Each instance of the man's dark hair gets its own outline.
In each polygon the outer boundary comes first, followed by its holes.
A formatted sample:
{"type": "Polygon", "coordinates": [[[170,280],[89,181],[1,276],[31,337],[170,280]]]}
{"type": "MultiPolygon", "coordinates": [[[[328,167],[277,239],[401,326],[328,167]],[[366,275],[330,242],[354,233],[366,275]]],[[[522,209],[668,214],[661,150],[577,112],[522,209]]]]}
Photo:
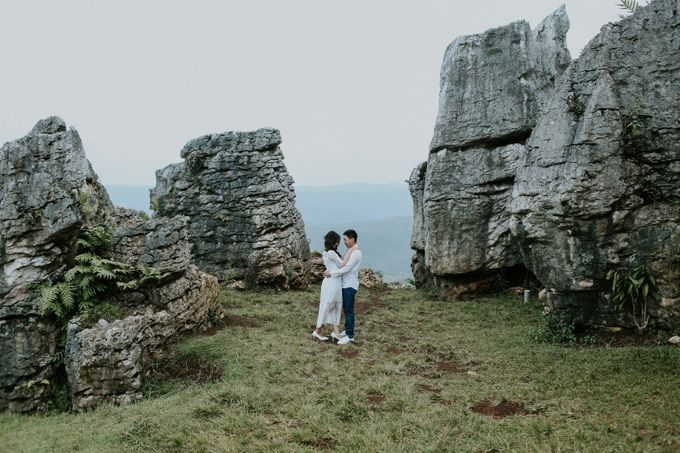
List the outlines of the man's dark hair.
{"type": "Polygon", "coordinates": [[[342,234],[345,236],[352,239],[356,242],[357,242],[358,236],[356,231],[352,229],[348,229],[342,234]]]}
{"type": "Polygon", "coordinates": [[[334,251],[340,256],[341,256],[337,249],[341,238],[339,234],[331,229],[324,237],[324,245],[325,251],[334,251]]]}

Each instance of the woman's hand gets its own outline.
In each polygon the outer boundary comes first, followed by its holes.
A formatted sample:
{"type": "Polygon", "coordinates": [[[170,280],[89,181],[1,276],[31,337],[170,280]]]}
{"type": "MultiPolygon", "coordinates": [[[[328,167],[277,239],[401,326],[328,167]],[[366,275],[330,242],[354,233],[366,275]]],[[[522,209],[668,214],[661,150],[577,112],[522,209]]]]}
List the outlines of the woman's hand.
{"type": "Polygon", "coordinates": [[[348,263],[349,259],[354,251],[358,248],[357,247],[356,245],[347,250],[343,258],[342,265],[343,267],[348,263]]]}

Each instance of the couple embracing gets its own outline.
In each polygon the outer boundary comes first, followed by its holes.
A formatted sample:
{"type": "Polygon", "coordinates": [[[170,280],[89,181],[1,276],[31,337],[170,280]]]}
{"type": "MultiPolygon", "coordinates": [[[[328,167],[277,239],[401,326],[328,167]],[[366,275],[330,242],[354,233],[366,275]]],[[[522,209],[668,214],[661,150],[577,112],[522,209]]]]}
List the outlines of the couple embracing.
{"type": "Polygon", "coordinates": [[[333,329],[331,336],[340,345],[344,345],[354,341],[354,326],[355,322],[354,307],[355,297],[359,287],[359,271],[362,258],[362,253],[357,244],[357,232],[350,229],[343,233],[342,238],[347,250],[343,256],[337,249],[340,243],[340,235],[334,231],[329,231],[324,237],[323,261],[326,269],[321,288],[319,310],[316,327],[312,334],[315,339],[322,341],[327,341],[328,337],[322,335],[320,331],[324,324],[331,325],[333,329]],[[341,333],[338,328],[343,309],[345,313],[345,330],[341,333]]]}

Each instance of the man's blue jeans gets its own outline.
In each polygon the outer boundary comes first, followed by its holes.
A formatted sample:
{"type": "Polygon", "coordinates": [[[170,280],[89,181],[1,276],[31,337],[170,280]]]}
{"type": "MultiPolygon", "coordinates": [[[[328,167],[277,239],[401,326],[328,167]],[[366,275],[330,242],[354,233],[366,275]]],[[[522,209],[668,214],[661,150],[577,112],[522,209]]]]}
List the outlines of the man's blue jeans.
{"type": "Polygon", "coordinates": [[[350,287],[346,288],[342,288],[343,307],[345,314],[345,332],[348,337],[354,339],[354,330],[355,320],[354,307],[355,297],[357,290],[353,288],[350,287]]]}

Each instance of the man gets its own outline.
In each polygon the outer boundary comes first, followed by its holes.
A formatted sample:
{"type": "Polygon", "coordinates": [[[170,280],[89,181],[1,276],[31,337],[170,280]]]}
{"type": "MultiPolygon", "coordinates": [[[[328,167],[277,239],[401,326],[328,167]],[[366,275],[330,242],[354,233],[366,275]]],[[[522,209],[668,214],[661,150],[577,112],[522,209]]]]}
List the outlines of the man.
{"type": "Polygon", "coordinates": [[[362,253],[359,249],[357,243],[358,236],[355,230],[349,229],[343,233],[343,239],[344,243],[351,255],[345,266],[331,272],[327,271],[323,273],[326,278],[341,276],[342,280],[342,291],[343,307],[345,314],[345,330],[338,342],[339,345],[344,345],[354,341],[354,330],[355,322],[354,307],[355,297],[359,287],[359,271],[362,258],[362,253]]]}

